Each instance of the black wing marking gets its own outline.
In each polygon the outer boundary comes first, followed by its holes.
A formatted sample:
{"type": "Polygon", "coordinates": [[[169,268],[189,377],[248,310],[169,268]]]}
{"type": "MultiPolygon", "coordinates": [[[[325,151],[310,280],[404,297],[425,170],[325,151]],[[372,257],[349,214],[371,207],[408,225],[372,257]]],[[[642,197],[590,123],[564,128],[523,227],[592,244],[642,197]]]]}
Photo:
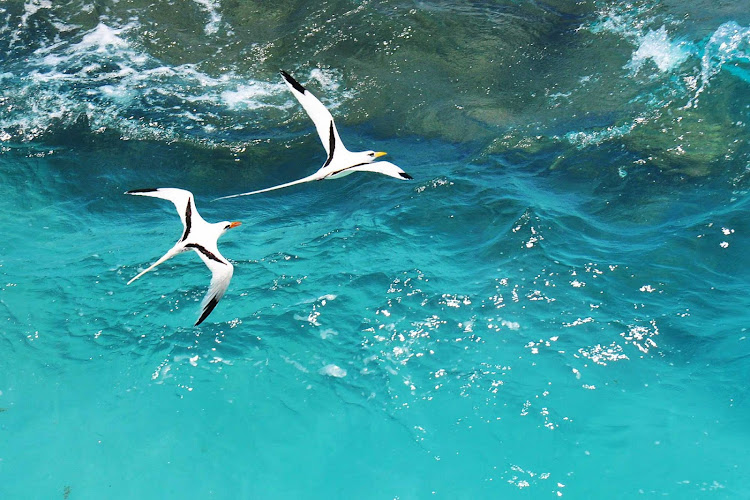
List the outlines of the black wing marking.
{"type": "Polygon", "coordinates": [[[125,194],[134,194],[141,193],[154,192],[159,190],[155,188],[145,188],[143,189],[137,189],[126,191],[125,194]]]}
{"type": "Polygon", "coordinates": [[[288,82],[292,85],[294,89],[303,94],[306,92],[306,89],[298,82],[286,72],[282,70],[280,72],[287,82],[288,82]]]}
{"type": "Polygon", "coordinates": [[[185,244],[185,248],[193,248],[200,252],[208,258],[215,261],[226,265],[226,262],[225,262],[214,254],[201,245],[195,243],[191,243],[186,245],[185,244]]]}
{"type": "Polygon", "coordinates": [[[365,162],[364,163],[360,163],[352,165],[330,173],[325,177],[331,177],[345,171],[359,166],[366,165],[369,163],[365,162]]]}
{"type": "MultiPolygon", "coordinates": [[[[336,171],[332,172],[325,177],[329,178],[347,170],[355,168],[363,165],[367,165],[369,163],[365,162],[364,163],[360,163],[346,167],[336,171]]],[[[405,172],[397,172],[403,179],[413,180],[413,177],[409,174],[405,172]]]]}
{"type": "Polygon", "coordinates": [[[188,199],[186,211],[185,216],[185,230],[183,235],[180,241],[185,241],[188,236],[191,229],[192,221],[192,214],[191,201],[192,200],[188,199]]]}
{"type": "Polygon", "coordinates": [[[198,320],[195,324],[196,327],[203,322],[213,310],[216,306],[220,300],[215,296],[213,296],[206,305],[201,315],[198,320]]]}
{"type": "Polygon", "coordinates": [[[331,162],[333,158],[334,154],[335,146],[336,143],[334,129],[334,124],[332,120],[330,124],[329,143],[329,155],[326,162],[325,161],[324,167],[328,166],[331,162]]]}

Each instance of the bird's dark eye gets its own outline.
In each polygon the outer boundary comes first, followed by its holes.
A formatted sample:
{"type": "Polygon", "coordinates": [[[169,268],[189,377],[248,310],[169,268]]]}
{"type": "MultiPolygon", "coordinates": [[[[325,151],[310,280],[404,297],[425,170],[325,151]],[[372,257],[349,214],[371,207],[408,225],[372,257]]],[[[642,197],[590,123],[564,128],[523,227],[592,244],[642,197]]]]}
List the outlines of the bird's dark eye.
{"type": "Polygon", "coordinates": [[[225,226],[225,230],[228,230],[231,226],[228,224],[225,226]]]}
{"type": "Polygon", "coordinates": [[[374,153],[372,152],[368,154],[370,155],[368,156],[374,157],[374,153]]]}

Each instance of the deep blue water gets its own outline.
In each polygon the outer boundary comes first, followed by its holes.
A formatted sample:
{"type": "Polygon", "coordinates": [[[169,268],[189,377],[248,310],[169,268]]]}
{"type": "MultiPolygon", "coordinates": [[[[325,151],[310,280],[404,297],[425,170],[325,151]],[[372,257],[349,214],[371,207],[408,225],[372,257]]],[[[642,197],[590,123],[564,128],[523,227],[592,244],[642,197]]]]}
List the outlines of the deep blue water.
{"type": "Polygon", "coordinates": [[[0,3],[0,483],[2,499],[171,498],[737,498],[750,497],[749,377],[750,183],[750,11],[740,2],[373,2],[129,1],[109,2],[32,0],[0,3]],[[194,192],[198,209],[208,221],[239,220],[244,224],[221,238],[220,250],[236,267],[228,292],[204,324],[193,328],[210,274],[194,253],[180,255],[127,287],[127,281],[163,254],[183,231],[169,202],[124,196],[123,191],[146,187],[179,187],[194,192]],[[308,176],[326,160],[315,130],[277,73],[289,71],[330,107],[348,148],[381,150],[415,178],[410,183],[365,173],[254,196],[211,202],[215,198],[308,176]]]}

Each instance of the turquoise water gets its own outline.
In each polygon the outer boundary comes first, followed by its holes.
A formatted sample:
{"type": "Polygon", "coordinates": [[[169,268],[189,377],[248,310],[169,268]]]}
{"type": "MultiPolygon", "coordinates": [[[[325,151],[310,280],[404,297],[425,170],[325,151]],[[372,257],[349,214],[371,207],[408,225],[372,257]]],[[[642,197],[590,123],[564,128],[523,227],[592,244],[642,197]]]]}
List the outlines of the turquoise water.
{"type": "Polygon", "coordinates": [[[743,5],[708,2],[300,2],[108,2],[35,0],[0,3],[0,322],[0,499],[169,498],[744,498],[750,496],[748,245],[750,196],[750,14],[743,5]],[[244,224],[221,238],[220,250],[236,267],[228,292],[205,323],[193,328],[210,275],[195,254],[180,255],[127,287],[127,281],[165,252],[183,232],[171,203],[122,195],[127,189],[174,186],[194,191],[198,209],[208,221],[239,220],[244,224]],[[330,107],[349,149],[380,149],[415,178],[410,183],[365,173],[240,199],[210,200],[307,176],[326,161],[313,127],[280,78],[277,70],[288,70],[330,107]]]}

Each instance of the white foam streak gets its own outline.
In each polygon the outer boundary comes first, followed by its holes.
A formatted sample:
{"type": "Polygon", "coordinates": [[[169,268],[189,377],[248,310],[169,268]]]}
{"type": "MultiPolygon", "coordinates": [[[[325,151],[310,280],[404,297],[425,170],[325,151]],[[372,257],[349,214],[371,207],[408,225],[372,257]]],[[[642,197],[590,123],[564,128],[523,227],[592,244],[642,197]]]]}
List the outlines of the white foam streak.
{"type": "Polygon", "coordinates": [[[720,72],[722,68],[727,62],[739,60],[750,61],[750,27],[743,27],[733,21],[721,25],[712,35],[704,48],[701,60],[700,86],[697,90],[693,99],[688,107],[695,105],[700,94],[705,90],[713,76],[720,72]]]}
{"type": "MultiPolygon", "coordinates": [[[[135,24],[113,27],[101,22],[93,29],[70,41],[59,42],[36,50],[25,63],[25,73],[20,75],[9,72],[3,73],[4,84],[10,89],[7,107],[0,109],[0,128],[3,132],[2,137],[30,140],[42,134],[56,122],[64,126],[75,121],[82,114],[87,115],[93,130],[117,129],[126,138],[191,138],[194,134],[234,131],[238,123],[227,119],[228,111],[287,106],[287,90],[282,82],[255,82],[231,71],[218,75],[208,75],[191,64],[172,66],[166,65],[137,48],[129,41],[128,32],[139,27],[135,24]]],[[[200,139],[213,141],[213,137],[200,139]]]]}
{"type": "Polygon", "coordinates": [[[94,30],[86,34],[80,42],[70,48],[75,51],[88,51],[92,49],[99,53],[103,53],[115,49],[124,49],[129,47],[128,42],[119,36],[123,29],[113,29],[101,22],[94,30]]]}
{"type": "Polygon", "coordinates": [[[633,54],[631,60],[626,66],[633,74],[637,74],[645,63],[650,60],[654,63],[661,72],[667,72],[671,71],[679,66],[689,58],[691,52],[686,42],[673,42],[669,37],[665,27],[663,26],[658,30],[654,31],[650,30],[640,39],[640,43],[638,48],[633,54]]]}
{"type": "Polygon", "coordinates": [[[601,12],[599,22],[587,28],[593,33],[608,32],[618,34],[637,47],[633,53],[630,62],[624,66],[636,75],[648,61],[653,62],[657,69],[663,73],[674,70],[687,60],[694,51],[693,45],[684,41],[672,40],[664,24],[657,30],[647,29],[647,25],[654,20],[637,9],[629,8],[626,13],[619,13],[612,10],[601,12]]]}
{"type": "Polygon", "coordinates": [[[346,376],[348,372],[344,369],[334,364],[328,364],[318,371],[323,375],[335,378],[342,378],[346,376]]]}
{"type": "Polygon", "coordinates": [[[254,82],[250,84],[239,85],[235,90],[226,90],[221,93],[221,98],[230,108],[235,109],[242,107],[249,109],[256,109],[262,107],[262,104],[255,99],[261,96],[265,97],[273,95],[275,86],[258,82],[254,82]]]}
{"type": "Polygon", "coordinates": [[[33,0],[27,1],[24,5],[24,13],[21,17],[21,26],[27,26],[28,18],[37,13],[41,9],[52,9],[52,4],[51,0],[33,0]]]}
{"type": "Polygon", "coordinates": [[[222,18],[219,12],[220,4],[219,0],[195,0],[193,1],[206,11],[209,15],[210,19],[204,28],[204,32],[208,35],[212,35],[218,32],[219,26],[222,20],[222,18]]]}

